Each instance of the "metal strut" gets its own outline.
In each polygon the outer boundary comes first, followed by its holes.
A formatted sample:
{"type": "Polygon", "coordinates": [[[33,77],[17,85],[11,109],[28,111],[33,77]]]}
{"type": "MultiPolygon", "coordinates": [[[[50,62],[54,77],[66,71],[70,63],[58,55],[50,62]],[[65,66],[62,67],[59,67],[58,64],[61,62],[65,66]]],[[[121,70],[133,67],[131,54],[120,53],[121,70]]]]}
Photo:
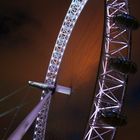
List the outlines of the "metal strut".
{"type": "Polygon", "coordinates": [[[114,17],[118,14],[122,14],[123,13],[127,14],[129,13],[127,0],[105,0],[105,25],[104,40],[102,48],[102,52],[100,60],[100,64],[98,73],[98,77],[95,90],[95,96],[92,107],[84,138],[84,140],[91,140],[95,139],[100,140],[112,140],[114,137],[116,129],[116,128],[117,127],[107,123],[102,120],[102,114],[111,111],[109,112],[117,113],[115,112],[120,113],[121,111],[122,106],[127,83],[127,74],[124,73],[111,68],[109,64],[109,60],[110,58],[114,58],[129,59],[130,55],[130,30],[118,27],[114,21],[114,17]]]}
{"type": "MultiPolygon", "coordinates": [[[[56,80],[58,72],[64,52],[70,36],[74,27],[75,24],[79,16],[85,5],[88,0],[72,0],[72,1],[65,17],[61,28],[56,41],[52,54],[48,68],[44,83],[50,87],[54,87],[56,83],[56,80]]],[[[45,94],[49,94],[48,98],[46,102],[39,113],[37,118],[36,121],[34,133],[33,138],[33,140],[44,140],[45,138],[46,126],[48,115],[49,108],[51,100],[52,94],[53,93],[48,93],[45,89],[42,93],[41,100],[47,95],[45,94]]]]}

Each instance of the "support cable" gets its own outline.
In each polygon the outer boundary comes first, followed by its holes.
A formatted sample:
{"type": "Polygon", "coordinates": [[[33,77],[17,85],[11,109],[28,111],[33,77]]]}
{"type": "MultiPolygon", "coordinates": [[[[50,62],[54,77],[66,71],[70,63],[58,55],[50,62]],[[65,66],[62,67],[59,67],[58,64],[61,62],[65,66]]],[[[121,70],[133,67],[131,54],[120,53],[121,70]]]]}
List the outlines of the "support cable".
{"type": "MultiPolygon", "coordinates": [[[[7,138],[8,134],[14,123],[22,107],[23,107],[29,103],[25,103],[27,99],[28,95],[27,93],[28,93],[27,91],[26,95],[25,93],[21,100],[18,106],[15,107],[1,114],[1,117],[8,115],[10,113],[14,112],[15,110],[15,112],[10,122],[4,135],[2,139],[3,140],[5,140],[7,138]]],[[[27,88],[27,84],[26,86],[24,86],[14,91],[7,96],[2,98],[1,101],[4,101],[13,96],[17,94],[18,93],[22,92],[23,90],[28,89],[29,90],[29,88],[27,88]]]]}
{"type": "Polygon", "coordinates": [[[29,86],[26,85],[24,86],[19,88],[15,90],[6,96],[5,96],[0,99],[0,103],[1,103],[13,96],[16,95],[16,94],[21,92],[29,86]]]}

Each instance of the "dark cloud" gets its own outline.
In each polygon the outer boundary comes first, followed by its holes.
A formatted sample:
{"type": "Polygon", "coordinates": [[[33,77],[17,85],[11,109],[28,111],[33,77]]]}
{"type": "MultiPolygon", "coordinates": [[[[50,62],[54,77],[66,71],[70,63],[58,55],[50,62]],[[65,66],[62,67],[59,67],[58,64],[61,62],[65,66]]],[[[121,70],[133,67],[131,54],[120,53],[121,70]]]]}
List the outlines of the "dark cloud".
{"type": "Polygon", "coordinates": [[[12,46],[16,46],[20,44],[28,41],[29,39],[30,41],[31,36],[28,36],[33,32],[33,28],[36,31],[39,27],[39,23],[38,21],[30,12],[23,8],[19,9],[21,8],[10,7],[12,8],[4,8],[0,10],[0,45],[1,47],[5,47],[10,45],[10,47],[12,46]]]}
{"type": "Polygon", "coordinates": [[[25,24],[29,22],[30,22],[30,17],[23,11],[18,10],[14,10],[10,9],[11,10],[7,10],[5,11],[0,13],[0,37],[2,38],[4,37],[11,32],[16,30],[25,24]]]}

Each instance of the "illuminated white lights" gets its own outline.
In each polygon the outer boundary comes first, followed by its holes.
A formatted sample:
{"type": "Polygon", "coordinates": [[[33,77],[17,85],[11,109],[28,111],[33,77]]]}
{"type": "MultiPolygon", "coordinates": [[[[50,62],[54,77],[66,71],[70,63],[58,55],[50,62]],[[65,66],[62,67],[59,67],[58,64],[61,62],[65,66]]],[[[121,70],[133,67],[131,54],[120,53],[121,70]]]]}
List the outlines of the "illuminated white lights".
{"type": "Polygon", "coordinates": [[[37,122],[38,121],[41,119],[37,118],[37,122]]]}

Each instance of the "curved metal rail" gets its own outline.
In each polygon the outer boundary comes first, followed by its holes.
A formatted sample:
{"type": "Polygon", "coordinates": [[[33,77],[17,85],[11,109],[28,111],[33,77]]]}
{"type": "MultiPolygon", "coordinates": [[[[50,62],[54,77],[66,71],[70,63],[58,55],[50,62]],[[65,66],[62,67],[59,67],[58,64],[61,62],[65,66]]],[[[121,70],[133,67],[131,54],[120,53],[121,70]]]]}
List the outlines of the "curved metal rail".
{"type": "MultiPolygon", "coordinates": [[[[74,27],[75,24],[79,16],[85,5],[88,0],[72,0],[72,1],[65,17],[61,28],[59,33],[54,47],[48,68],[45,80],[46,85],[50,86],[51,87],[55,87],[56,81],[57,76],[64,52],[70,36],[74,27]]],[[[44,140],[45,138],[46,125],[47,121],[49,108],[51,100],[52,95],[50,92],[46,102],[39,113],[37,118],[36,121],[34,133],[33,140],[44,140]]],[[[49,93],[47,91],[43,91],[42,93],[41,100],[49,93]]]]}

